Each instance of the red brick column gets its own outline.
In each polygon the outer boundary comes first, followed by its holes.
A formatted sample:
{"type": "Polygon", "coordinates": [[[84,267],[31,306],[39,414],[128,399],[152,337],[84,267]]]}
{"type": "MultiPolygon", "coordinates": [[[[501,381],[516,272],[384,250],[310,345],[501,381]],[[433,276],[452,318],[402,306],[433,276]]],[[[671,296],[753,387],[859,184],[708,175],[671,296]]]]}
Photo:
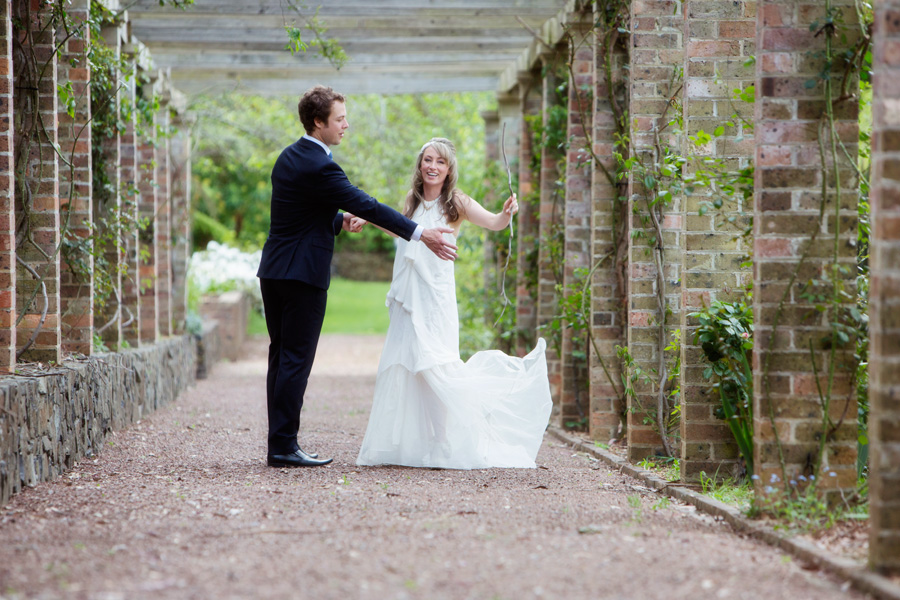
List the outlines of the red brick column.
{"type": "Polygon", "coordinates": [[[15,367],[16,331],[13,326],[16,313],[16,302],[15,283],[16,279],[15,220],[15,204],[14,197],[15,179],[13,151],[13,78],[11,6],[10,0],[2,0],[0,4],[0,373],[13,371],[15,367]]]}
{"type": "Polygon", "coordinates": [[[159,155],[155,132],[156,122],[155,115],[152,123],[147,123],[142,136],[138,136],[137,142],[138,200],[138,212],[144,226],[139,235],[139,275],[138,282],[140,291],[139,322],[141,344],[151,344],[156,342],[159,336],[159,271],[158,262],[160,255],[159,242],[158,195],[159,171],[159,155]]]}
{"type": "MultiPolygon", "coordinates": [[[[718,472],[723,477],[733,475],[730,466],[740,458],[727,423],[714,415],[721,402],[710,381],[701,376],[710,364],[704,360],[701,348],[692,344],[697,321],[687,316],[716,300],[739,301],[750,274],[749,267],[740,266],[750,257],[749,241],[740,236],[749,223],[748,214],[752,206],[745,206],[740,193],[729,199],[720,192],[711,195],[709,188],[700,187],[685,198],[685,251],[683,257],[681,282],[682,304],[682,398],[681,465],[683,478],[695,480],[703,470],[709,477],[718,472]],[[721,209],[714,208],[712,204],[716,199],[725,201],[721,209]]],[[[683,140],[686,155],[690,160],[685,170],[690,173],[699,168],[708,168],[703,159],[723,159],[725,171],[735,171],[750,164],[755,149],[752,126],[753,104],[733,99],[733,89],[744,89],[755,84],[755,70],[746,63],[755,50],[756,34],[756,0],[719,3],[690,0],[686,3],[685,26],[686,45],[685,68],[684,119],[687,132],[694,137],[702,130],[714,139],[700,148],[688,139],[683,140]],[[723,127],[724,134],[715,136],[717,127],[723,127]],[[732,116],[737,112],[748,124],[732,116]]]]}
{"type": "MultiPolygon", "coordinates": [[[[37,61],[37,73],[43,72],[43,79],[28,83],[24,78],[18,83],[25,87],[37,87],[35,91],[22,91],[21,106],[28,106],[22,117],[22,130],[27,132],[39,113],[42,121],[30,143],[30,154],[24,159],[28,164],[15,166],[25,174],[21,185],[28,189],[16,194],[16,224],[27,221],[24,239],[16,248],[17,254],[26,264],[17,266],[16,305],[20,319],[16,333],[17,347],[23,362],[59,362],[61,354],[60,303],[59,212],[60,205],[58,163],[54,148],[58,144],[57,60],[53,27],[46,24],[50,10],[41,11],[23,3],[15,3],[16,18],[31,34],[22,31],[23,44],[31,49],[37,61]]],[[[16,60],[14,71],[26,68],[16,60]]]]}
{"type": "MultiPolygon", "coordinates": [[[[834,380],[828,411],[838,430],[829,431],[818,485],[820,489],[852,491],[856,485],[857,410],[853,377],[853,344],[834,345],[830,323],[835,317],[830,305],[831,283],[810,287],[807,283],[827,281],[833,272],[836,192],[830,151],[826,155],[828,177],[824,177],[819,145],[819,128],[827,107],[819,62],[809,60],[810,53],[824,50],[826,36],[809,30],[814,22],[824,23],[825,5],[796,0],[762,0],[759,5],[757,40],[756,166],[754,224],[754,311],[755,317],[754,396],[755,469],[760,493],[771,492],[772,475],[783,481],[772,489],[782,489],[784,479],[801,481],[820,460],[819,446],[823,431],[822,395],[828,398],[829,357],[835,352],[834,380]],[[824,208],[824,219],[820,219],[823,179],[830,184],[824,208]],[[809,294],[822,294],[824,301],[810,300],[809,294]],[[822,313],[816,306],[830,307],[822,313]]],[[[841,156],[841,182],[839,262],[844,271],[839,277],[851,304],[855,289],[857,180],[841,156]]],[[[834,103],[837,131],[855,162],[858,133],[856,102],[834,103]]],[[[842,9],[844,23],[835,42],[835,53],[842,52],[842,36],[851,44],[859,34],[852,0],[832,3],[842,9]]],[[[831,143],[827,125],[822,132],[822,144],[828,149],[831,143]]],[[[835,80],[841,79],[836,67],[835,80]]]]}
{"type": "MultiPolygon", "coordinates": [[[[667,108],[668,99],[674,97],[680,100],[682,87],[677,75],[684,61],[682,4],[673,0],[633,0],[632,5],[631,74],[631,129],[632,151],[653,171],[654,151],[658,139],[661,148],[681,149],[681,139],[667,123],[677,116],[674,108],[667,108]]],[[[647,413],[655,420],[657,401],[655,370],[658,364],[660,334],[656,259],[647,241],[655,237],[633,211],[648,215],[648,210],[644,198],[645,191],[632,176],[629,205],[629,258],[627,343],[632,358],[654,382],[648,385],[641,377],[634,382],[635,398],[629,398],[628,425],[628,444],[629,460],[636,461],[662,451],[662,443],[653,426],[644,422],[647,413]]],[[[682,225],[681,198],[675,198],[661,224],[663,230],[665,301],[671,313],[668,317],[668,334],[680,324],[680,290],[676,283],[679,279],[682,247],[681,231],[682,225]]]]}
{"type": "Polygon", "coordinates": [[[892,575],[900,575],[900,0],[884,0],[876,5],[874,45],[873,113],[871,209],[872,230],[870,252],[871,277],[870,282],[869,421],[870,459],[869,466],[870,518],[869,563],[873,569],[892,575]]]}
{"type": "MultiPolygon", "coordinates": [[[[560,174],[560,150],[547,142],[547,129],[549,125],[560,126],[554,120],[554,112],[562,102],[557,93],[559,82],[565,80],[559,64],[565,54],[565,48],[555,53],[542,56],[544,76],[542,83],[542,122],[544,133],[540,167],[540,192],[538,212],[538,235],[539,243],[537,295],[537,324],[539,329],[551,323],[558,310],[556,286],[562,283],[562,273],[556,270],[562,257],[551,253],[561,246],[553,240],[559,235],[564,207],[564,197],[559,193],[558,181],[560,174]]],[[[561,386],[561,377],[559,351],[549,339],[546,355],[551,391],[554,402],[554,415],[558,417],[561,386]]]]}
{"type": "MultiPolygon", "coordinates": [[[[566,295],[580,291],[584,282],[584,273],[576,274],[576,270],[583,271],[591,267],[591,181],[592,167],[588,136],[592,123],[591,89],[593,85],[594,49],[590,15],[571,14],[567,25],[571,30],[573,48],[568,94],[567,138],[569,142],[566,159],[564,226],[565,230],[564,247],[563,282],[566,295]]],[[[587,332],[583,331],[576,333],[569,323],[564,323],[562,335],[560,417],[562,426],[587,418],[589,411],[589,390],[587,386],[587,365],[584,358],[578,358],[588,354],[587,332]]]]}
{"type": "Polygon", "coordinates": [[[599,357],[594,347],[590,347],[590,433],[592,438],[607,441],[623,433],[625,409],[620,364],[616,350],[616,345],[624,345],[625,318],[626,310],[623,304],[625,287],[624,269],[627,258],[626,219],[624,199],[627,189],[616,181],[616,136],[619,126],[627,128],[627,107],[624,87],[626,83],[625,70],[627,55],[617,49],[619,41],[607,36],[624,37],[616,29],[609,31],[598,27],[594,32],[597,37],[595,45],[593,109],[593,153],[600,163],[592,163],[591,249],[593,265],[600,264],[593,273],[591,284],[590,328],[599,357]]]}
{"type": "MultiPolygon", "coordinates": [[[[140,217],[139,206],[141,197],[139,189],[142,176],[139,167],[139,142],[136,130],[136,111],[132,110],[120,137],[120,212],[123,222],[136,224],[133,228],[127,226],[123,229],[121,243],[123,257],[122,294],[121,298],[122,310],[122,342],[135,348],[140,342],[140,320],[141,308],[140,285],[140,243],[141,235],[136,229],[140,217]]],[[[136,101],[136,82],[131,78],[124,87],[120,95],[120,101],[123,105],[134,106],[136,101]]]]}
{"type": "MultiPolygon", "coordinates": [[[[97,111],[92,126],[92,136],[93,156],[100,158],[91,164],[96,176],[98,169],[104,169],[105,185],[94,187],[92,205],[95,230],[106,239],[111,223],[121,222],[122,196],[124,192],[121,177],[121,133],[117,127],[98,126],[98,121],[106,122],[113,116],[119,119],[125,118],[122,112],[122,97],[127,95],[127,88],[122,88],[113,99],[107,99],[108,90],[103,90],[104,97],[92,96],[92,108],[97,111]]],[[[104,256],[106,263],[99,266],[95,263],[95,280],[94,329],[108,349],[118,350],[122,341],[122,324],[124,320],[121,302],[122,296],[122,270],[124,263],[124,249],[119,239],[105,241],[104,256]],[[112,289],[108,291],[97,282],[99,277],[107,279],[112,289]],[[96,275],[102,269],[102,276],[96,275]]],[[[121,33],[118,27],[103,27],[103,41],[118,59],[121,54],[121,33]]],[[[112,73],[114,79],[121,80],[122,73],[112,73]]]]}
{"type": "Polygon", "coordinates": [[[71,84],[74,107],[59,105],[59,127],[58,138],[62,157],[59,168],[61,234],[66,241],[62,255],[60,285],[63,351],[90,355],[92,350],[93,320],[93,257],[90,246],[92,215],[91,110],[90,70],[87,64],[87,47],[90,42],[90,31],[87,25],[89,14],[89,0],[75,0],[66,9],[73,35],[62,43],[58,68],[59,86],[71,84]]]}
{"type": "Polygon", "coordinates": [[[536,159],[540,154],[540,148],[535,146],[534,136],[540,126],[539,121],[541,109],[541,80],[538,73],[523,72],[518,79],[519,100],[523,117],[520,121],[520,139],[518,161],[518,186],[519,212],[516,217],[516,271],[517,275],[516,288],[516,352],[521,356],[532,349],[536,341],[537,311],[537,252],[539,193],[539,163],[536,159]]]}
{"type": "Polygon", "coordinates": [[[172,255],[172,318],[174,329],[173,333],[183,333],[187,311],[187,270],[191,247],[191,170],[190,135],[191,121],[179,115],[172,123],[176,129],[170,144],[170,157],[171,189],[173,250],[172,255]]]}
{"type": "MultiPolygon", "coordinates": [[[[160,336],[169,336],[172,332],[171,296],[172,290],[172,251],[171,218],[172,206],[170,190],[170,139],[167,134],[157,139],[157,212],[156,242],[158,254],[157,259],[158,290],[157,294],[158,308],[158,324],[160,336]]],[[[158,125],[164,132],[168,132],[170,125],[168,102],[163,102],[157,117],[158,125]]]]}

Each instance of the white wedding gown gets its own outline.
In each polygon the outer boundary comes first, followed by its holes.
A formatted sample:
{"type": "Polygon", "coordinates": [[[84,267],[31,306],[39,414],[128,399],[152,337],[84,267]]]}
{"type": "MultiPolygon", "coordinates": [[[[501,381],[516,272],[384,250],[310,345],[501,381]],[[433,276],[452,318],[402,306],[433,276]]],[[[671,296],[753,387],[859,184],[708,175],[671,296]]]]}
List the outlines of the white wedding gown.
{"type": "MultiPolygon", "coordinates": [[[[368,426],[357,461],[358,466],[383,464],[460,469],[496,467],[535,467],[535,460],[552,408],[545,356],[545,341],[540,339],[536,348],[524,358],[511,357],[498,350],[478,352],[464,363],[459,356],[459,332],[453,262],[438,259],[423,243],[400,240],[394,263],[392,284],[387,297],[390,323],[377,374],[375,394],[368,426]]],[[[427,228],[447,224],[435,202],[421,204],[412,219],[427,228]]]]}

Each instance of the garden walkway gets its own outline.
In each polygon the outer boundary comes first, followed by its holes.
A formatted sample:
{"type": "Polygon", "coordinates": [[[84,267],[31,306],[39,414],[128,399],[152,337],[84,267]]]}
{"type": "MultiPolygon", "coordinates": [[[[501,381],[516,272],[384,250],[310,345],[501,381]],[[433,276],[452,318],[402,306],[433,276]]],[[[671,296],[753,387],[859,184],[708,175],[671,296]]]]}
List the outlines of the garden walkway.
{"type": "Polygon", "coordinates": [[[220,364],[172,405],[113,436],[101,455],[84,461],[58,481],[25,490],[0,511],[0,598],[141,599],[145,598],[472,599],[745,599],[864,598],[820,571],[808,569],[770,546],[737,535],[727,526],[684,505],[662,499],[631,479],[547,436],[534,470],[487,470],[467,472],[390,467],[359,468],[354,463],[368,417],[380,338],[324,337],[303,415],[302,445],[336,459],[330,467],[279,471],[265,466],[264,425],[265,344],[257,339],[247,345],[246,360],[220,364]]]}

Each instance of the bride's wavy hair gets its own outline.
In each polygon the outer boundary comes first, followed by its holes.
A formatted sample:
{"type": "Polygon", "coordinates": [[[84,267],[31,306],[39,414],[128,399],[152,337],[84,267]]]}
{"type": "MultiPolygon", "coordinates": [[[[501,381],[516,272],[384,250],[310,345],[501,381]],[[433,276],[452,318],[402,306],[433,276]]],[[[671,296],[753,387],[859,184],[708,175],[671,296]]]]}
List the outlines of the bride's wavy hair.
{"type": "Polygon", "coordinates": [[[434,149],[448,164],[448,173],[441,190],[441,205],[442,211],[448,223],[453,223],[459,220],[463,209],[459,198],[459,194],[455,187],[458,179],[458,173],[455,147],[449,139],[436,136],[424,144],[418,153],[412,177],[411,190],[407,195],[404,215],[410,218],[421,203],[425,202],[424,193],[424,179],[421,172],[421,166],[424,153],[429,147],[434,149]]]}

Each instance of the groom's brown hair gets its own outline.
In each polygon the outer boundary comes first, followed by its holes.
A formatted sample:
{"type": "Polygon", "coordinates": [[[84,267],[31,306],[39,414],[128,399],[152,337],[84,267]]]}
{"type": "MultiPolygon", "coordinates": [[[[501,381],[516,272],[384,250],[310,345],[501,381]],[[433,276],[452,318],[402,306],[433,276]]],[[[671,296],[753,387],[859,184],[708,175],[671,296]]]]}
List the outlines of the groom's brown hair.
{"type": "Polygon", "coordinates": [[[321,85],[317,85],[303,94],[298,104],[298,111],[301,122],[304,127],[306,132],[310,134],[315,131],[315,121],[318,120],[327,124],[334,102],[345,102],[345,97],[331,88],[321,85]]]}

